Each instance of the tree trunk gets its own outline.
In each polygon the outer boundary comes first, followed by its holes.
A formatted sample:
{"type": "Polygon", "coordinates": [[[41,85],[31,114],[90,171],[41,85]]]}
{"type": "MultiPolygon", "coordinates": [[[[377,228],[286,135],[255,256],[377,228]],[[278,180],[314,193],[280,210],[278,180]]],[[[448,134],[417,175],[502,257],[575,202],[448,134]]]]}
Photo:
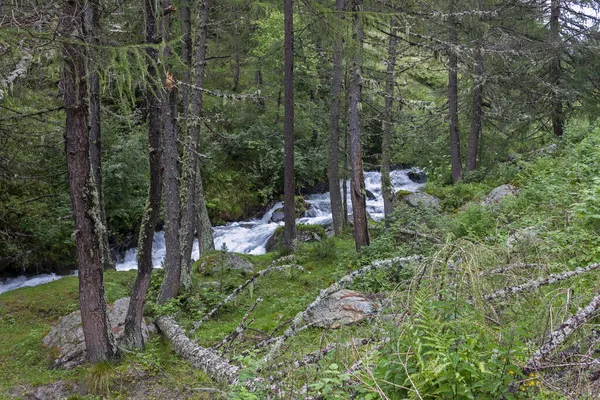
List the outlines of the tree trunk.
{"type": "MultiPolygon", "coordinates": [[[[171,74],[169,62],[171,57],[171,50],[168,45],[170,38],[170,12],[165,12],[163,18],[163,36],[164,56],[167,61],[165,85],[162,92],[162,109],[164,150],[162,160],[163,160],[165,209],[165,244],[166,248],[165,263],[165,276],[161,286],[158,298],[158,303],[163,303],[177,296],[179,292],[181,273],[181,259],[179,235],[180,225],[180,208],[178,160],[179,156],[177,138],[177,127],[176,123],[177,113],[177,89],[175,85],[175,77],[171,74]]],[[[170,0],[163,0],[163,9],[167,10],[171,5],[170,0]]]]}
{"type": "MultiPolygon", "coordinates": [[[[333,57],[333,71],[331,97],[331,106],[329,136],[328,173],[328,178],[330,194],[330,200],[334,231],[337,236],[342,233],[344,224],[342,202],[340,190],[339,167],[339,129],[340,107],[340,101],[342,70],[342,48],[343,42],[342,35],[338,34],[334,40],[333,57]]],[[[339,18],[342,19],[342,13],[344,9],[344,0],[336,0],[336,10],[339,14],[339,18]]]]}
{"type": "Polygon", "coordinates": [[[181,58],[183,63],[187,66],[184,77],[185,85],[183,86],[182,95],[184,113],[185,141],[184,152],[181,171],[181,183],[180,187],[181,193],[181,225],[180,229],[181,267],[181,285],[186,289],[190,289],[192,284],[191,277],[191,256],[194,238],[195,218],[195,191],[196,180],[195,176],[197,168],[197,159],[195,152],[198,146],[197,141],[192,129],[186,124],[187,120],[189,104],[189,86],[191,82],[191,76],[189,71],[192,67],[191,19],[190,16],[190,1],[187,0],[181,4],[180,15],[181,15],[182,37],[182,49],[181,58]]]}
{"type": "MultiPolygon", "coordinates": [[[[262,90],[263,81],[261,69],[257,69],[255,73],[256,88],[260,91],[262,90]]],[[[264,111],[265,109],[265,102],[263,97],[260,97],[256,100],[259,110],[264,111]]]]}
{"type": "Polygon", "coordinates": [[[90,150],[88,124],[88,105],[86,100],[88,88],[86,78],[87,46],[79,40],[83,36],[84,14],[85,1],[68,0],[64,2],[63,17],[60,25],[64,37],[70,38],[63,43],[63,78],[64,104],[66,116],[66,155],[70,194],[75,224],[75,235],[79,273],[79,297],[83,330],[86,346],[87,356],[90,362],[119,359],[119,352],[115,345],[107,315],[104,295],[103,276],[100,248],[100,232],[98,195],[90,162],[90,150]]]}
{"type": "Polygon", "coordinates": [[[550,20],[551,46],[552,56],[550,68],[550,80],[554,92],[552,106],[552,122],[553,132],[555,137],[561,137],[564,132],[564,120],[563,105],[561,99],[561,59],[560,14],[560,0],[551,0],[551,13],[550,20]]]}
{"type": "MultiPolygon", "coordinates": [[[[159,215],[162,193],[162,147],[160,117],[160,106],[157,94],[158,87],[156,83],[157,75],[155,67],[158,60],[158,55],[156,49],[152,47],[146,48],[148,75],[148,87],[146,97],[148,121],[149,155],[149,163],[150,181],[148,199],[141,225],[137,251],[138,271],[136,280],[132,292],[124,327],[125,342],[129,347],[144,348],[144,343],[141,329],[148,288],[153,267],[152,252],[154,232],[159,215]]],[[[146,42],[152,44],[158,44],[156,25],[156,12],[154,0],[145,0],[145,8],[146,42]]]]}
{"type": "MultiPolygon", "coordinates": [[[[196,217],[195,221],[199,244],[199,254],[201,255],[208,251],[214,250],[214,244],[211,225],[206,205],[201,172],[201,161],[196,157],[195,192],[195,201],[196,217]]],[[[209,2],[208,0],[201,0],[199,4],[199,17],[200,25],[197,31],[195,47],[196,51],[194,65],[194,82],[196,88],[204,88],[204,74],[206,62],[206,50],[209,2]]],[[[201,149],[200,140],[201,127],[203,115],[203,91],[196,89],[193,91],[192,112],[192,120],[193,136],[196,146],[195,150],[196,154],[200,154],[201,149]]]]}
{"type": "MultiPolygon", "coordinates": [[[[88,59],[89,87],[89,106],[90,158],[91,166],[98,194],[100,218],[102,225],[100,232],[100,240],[103,270],[115,270],[115,264],[110,254],[110,249],[108,239],[108,233],[102,191],[101,156],[101,129],[100,106],[100,88],[98,72],[95,61],[98,57],[93,53],[95,47],[92,47],[87,50],[92,53],[88,59]]],[[[98,0],[89,0],[85,13],[85,31],[86,41],[96,47],[100,44],[100,13],[98,0]]]]}
{"type": "Polygon", "coordinates": [[[390,27],[389,50],[387,67],[386,92],[385,117],[384,121],[382,141],[381,175],[382,193],[384,204],[384,209],[385,227],[389,229],[390,223],[390,218],[393,211],[393,191],[390,174],[390,165],[391,141],[393,126],[393,117],[392,112],[394,92],[395,76],[395,71],[397,52],[396,19],[391,16],[390,27]]]}
{"type": "MultiPolygon", "coordinates": [[[[449,126],[450,130],[450,145],[451,167],[452,180],[455,183],[462,179],[462,164],[460,152],[460,138],[459,129],[458,106],[458,79],[457,75],[458,61],[456,50],[458,39],[457,27],[455,19],[451,16],[449,19],[449,54],[448,67],[449,75],[448,96],[449,114],[450,122],[449,126]]],[[[455,13],[455,0],[450,0],[450,14],[455,13]]]]}
{"type": "Polygon", "coordinates": [[[479,142],[482,130],[483,114],[483,105],[484,63],[481,47],[478,47],[475,52],[475,60],[474,69],[475,79],[473,91],[472,116],[471,123],[471,128],[469,138],[469,148],[466,168],[468,173],[477,170],[477,161],[479,146],[479,142]]]}
{"type": "Polygon", "coordinates": [[[364,246],[368,246],[370,243],[366,210],[366,198],[362,160],[360,113],[360,106],[362,87],[362,59],[363,33],[362,19],[359,13],[362,8],[362,0],[354,0],[354,26],[355,50],[349,88],[350,97],[349,116],[350,153],[351,173],[351,198],[353,211],[354,231],[356,250],[358,251],[364,246]]]}
{"type": "Polygon", "coordinates": [[[234,26],[233,38],[234,42],[234,67],[233,78],[232,91],[237,93],[238,88],[240,73],[240,57],[239,44],[238,42],[239,38],[238,21],[238,17],[237,6],[233,4],[233,12],[232,14],[234,26]]]}
{"type": "Polygon", "coordinates": [[[293,65],[294,61],[293,52],[293,4],[292,0],[284,0],[284,136],[285,146],[284,185],[284,220],[285,224],[284,233],[284,245],[286,249],[293,251],[296,247],[295,200],[294,165],[294,108],[293,65]]]}

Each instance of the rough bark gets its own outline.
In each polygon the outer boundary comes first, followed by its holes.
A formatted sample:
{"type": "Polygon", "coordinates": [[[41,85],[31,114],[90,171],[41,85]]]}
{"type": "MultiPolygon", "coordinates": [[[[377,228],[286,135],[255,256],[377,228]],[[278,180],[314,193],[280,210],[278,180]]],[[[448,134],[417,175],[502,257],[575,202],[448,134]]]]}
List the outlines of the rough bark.
{"type": "Polygon", "coordinates": [[[392,110],[393,104],[395,77],[395,70],[397,54],[397,47],[396,22],[395,17],[391,17],[390,24],[390,31],[387,68],[386,75],[386,87],[385,114],[382,133],[381,168],[381,173],[382,195],[384,203],[384,211],[385,227],[389,229],[390,223],[390,218],[393,211],[393,203],[394,195],[390,175],[390,164],[391,142],[393,127],[393,115],[392,110]]]}
{"type": "Polygon", "coordinates": [[[467,172],[471,172],[477,170],[477,159],[479,151],[479,142],[481,135],[483,123],[483,100],[484,70],[484,61],[481,47],[479,47],[475,50],[474,71],[475,79],[473,91],[471,126],[469,137],[469,145],[466,168],[467,172]]]}
{"type": "Polygon", "coordinates": [[[527,374],[539,368],[543,360],[547,357],[557,348],[569,338],[573,332],[596,315],[596,311],[600,308],[600,295],[596,295],[587,306],[581,309],[574,315],[569,318],[556,329],[549,334],[544,343],[534,354],[525,366],[524,371],[527,374]]]}
{"type": "Polygon", "coordinates": [[[238,17],[237,6],[233,4],[233,10],[232,15],[234,27],[233,35],[234,59],[234,67],[232,87],[232,92],[237,92],[239,83],[240,71],[240,57],[239,42],[238,17]]]}
{"type": "Polygon", "coordinates": [[[86,345],[87,357],[92,362],[118,359],[119,353],[115,345],[107,315],[104,295],[103,272],[101,261],[99,227],[98,195],[90,163],[90,148],[89,143],[87,94],[88,89],[86,65],[87,59],[87,51],[85,43],[80,40],[83,36],[85,1],[67,0],[64,4],[61,26],[62,34],[70,39],[63,42],[63,78],[64,106],[66,114],[66,133],[65,138],[68,176],[71,200],[75,225],[75,236],[79,274],[79,297],[83,330],[86,345]]]}
{"type": "Polygon", "coordinates": [[[193,367],[201,370],[209,376],[214,381],[226,384],[234,384],[238,382],[239,368],[229,363],[210,350],[204,348],[197,345],[188,338],[173,318],[166,316],[157,317],[156,323],[160,330],[170,341],[173,348],[177,354],[191,363],[193,367]]]}
{"type": "MultiPolygon", "coordinates": [[[[156,49],[149,46],[146,51],[148,74],[148,88],[146,98],[148,121],[149,157],[149,173],[150,177],[148,199],[141,225],[137,253],[138,269],[136,281],[133,288],[126,318],[124,332],[126,346],[140,348],[144,347],[141,325],[153,266],[152,253],[153,240],[155,228],[159,215],[162,193],[162,148],[159,100],[157,96],[157,87],[156,83],[157,75],[155,67],[158,60],[158,55],[156,49]]],[[[152,44],[158,44],[156,24],[156,12],[154,0],[145,0],[145,32],[146,42],[152,44]]]]}
{"type": "Polygon", "coordinates": [[[354,14],[354,36],[356,48],[354,53],[349,90],[350,99],[349,110],[350,161],[351,165],[351,197],[353,212],[354,234],[356,249],[358,251],[364,246],[368,246],[370,242],[368,230],[368,225],[366,209],[366,196],[363,171],[361,138],[360,113],[360,107],[362,87],[362,61],[363,31],[362,18],[360,14],[362,7],[362,0],[354,0],[353,8],[354,14]]]}
{"type": "MultiPolygon", "coordinates": [[[[165,244],[166,248],[165,263],[165,274],[158,297],[158,302],[163,303],[178,295],[180,286],[181,270],[181,259],[179,235],[180,225],[179,173],[178,168],[179,153],[177,139],[178,134],[176,121],[177,115],[177,90],[174,77],[169,69],[169,63],[171,56],[171,50],[168,45],[170,38],[170,19],[171,13],[165,12],[162,21],[162,33],[165,59],[167,60],[165,86],[162,91],[162,99],[161,103],[163,123],[163,141],[164,149],[162,158],[164,187],[165,211],[165,244]]],[[[170,0],[163,0],[163,9],[168,9],[171,5],[170,0]]]]}
{"type": "Polygon", "coordinates": [[[551,0],[550,30],[551,40],[551,48],[552,56],[550,64],[550,79],[554,92],[552,104],[552,122],[553,132],[555,137],[561,137],[564,132],[564,120],[563,105],[560,96],[561,96],[560,89],[562,75],[561,72],[561,48],[560,25],[561,9],[560,0],[551,0]]]}
{"type": "MultiPolygon", "coordinates": [[[[330,200],[334,231],[336,235],[340,235],[343,231],[344,221],[342,203],[342,199],[340,189],[339,166],[339,129],[340,107],[341,82],[342,74],[342,50],[343,42],[342,35],[338,34],[334,40],[333,55],[333,70],[331,96],[331,104],[329,134],[328,171],[328,177],[330,196],[330,200]]],[[[343,18],[341,13],[344,9],[344,0],[336,0],[336,11],[340,13],[339,18],[343,18]]]]}
{"type": "Polygon", "coordinates": [[[489,275],[493,275],[504,274],[513,271],[517,269],[540,268],[546,268],[546,265],[542,264],[534,263],[513,263],[515,264],[510,264],[500,267],[498,267],[488,271],[484,271],[480,272],[481,276],[489,275]]]}
{"type": "MultiPolygon", "coordinates": [[[[462,164],[460,150],[460,137],[459,128],[458,105],[458,65],[457,48],[458,40],[457,23],[452,15],[449,19],[449,26],[448,71],[449,75],[448,96],[449,116],[451,171],[453,183],[456,183],[462,179],[462,164]]],[[[450,0],[450,14],[455,13],[455,0],[450,0]]]]}
{"type": "Polygon", "coordinates": [[[342,183],[343,203],[343,219],[344,227],[348,227],[348,184],[349,176],[348,153],[349,141],[347,117],[347,113],[349,101],[347,101],[344,103],[346,111],[346,115],[344,127],[344,143],[343,166],[343,179],[342,183]]]}
{"type": "Polygon", "coordinates": [[[293,65],[294,61],[293,46],[293,0],[284,0],[284,147],[285,151],[284,172],[284,245],[287,250],[294,251],[296,246],[295,184],[294,179],[294,94],[293,65]]]}
{"type": "MultiPolygon", "coordinates": [[[[201,89],[204,87],[204,76],[206,61],[206,51],[207,31],[209,4],[209,0],[201,0],[198,8],[200,25],[197,31],[195,47],[196,50],[194,58],[194,80],[195,86],[191,108],[192,113],[191,118],[192,122],[190,126],[193,130],[192,135],[196,143],[196,155],[200,154],[201,147],[200,140],[201,126],[203,114],[203,93],[201,89]]],[[[214,244],[211,225],[206,205],[201,172],[201,164],[198,158],[196,162],[195,187],[196,230],[198,237],[200,255],[208,251],[214,250],[214,244]]]]}
{"type": "Polygon", "coordinates": [[[281,347],[286,339],[296,334],[304,320],[306,315],[325,298],[337,291],[344,288],[353,283],[356,278],[372,271],[387,268],[394,266],[398,266],[402,268],[407,264],[413,262],[421,261],[421,256],[412,256],[410,257],[396,257],[391,259],[374,261],[370,264],[360,269],[354,271],[346,275],[339,280],[320,292],[313,302],[295,316],[290,327],[280,336],[270,341],[273,345],[269,353],[265,358],[265,362],[271,360],[281,347]]]}
{"type": "MultiPolygon", "coordinates": [[[[181,172],[181,184],[180,188],[181,210],[180,242],[181,252],[181,285],[186,289],[191,289],[191,256],[194,238],[195,206],[197,159],[195,152],[198,146],[196,137],[186,123],[189,109],[189,89],[191,74],[187,68],[184,75],[185,84],[182,90],[182,98],[184,114],[185,144],[181,172]]],[[[188,68],[192,68],[191,20],[190,15],[190,1],[186,0],[181,6],[180,12],[182,28],[182,48],[181,57],[182,61],[188,68]]]]}
{"type": "Polygon", "coordinates": [[[600,263],[596,263],[582,268],[581,267],[574,270],[559,274],[552,274],[546,277],[525,283],[521,285],[505,288],[497,291],[485,297],[486,301],[492,301],[504,299],[515,294],[518,294],[528,290],[534,290],[542,286],[565,280],[600,268],[600,263]]]}
{"type": "Polygon", "coordinates": [[[89,89],[89,114],[90,118],[89,122],[90,146],[90,161],[99,201],[100,220],[103,228],[99,230],[100,238],[102,261],[103,268],[106,270],[115,270],[115,263],[111,258],[108,237],[108,233],[102,193],[102,176],[101,172],[102,168],[101,155],[102,150],[101,139],[100,92],[100,84],[96,61],[98,55],[93,53],[100,43],[100,7],[99,0],[88,0],[87,5],[85,19],[85,29],[86,41],[92,45],[89,49],[90,57],[88,57],[89,89]]]}

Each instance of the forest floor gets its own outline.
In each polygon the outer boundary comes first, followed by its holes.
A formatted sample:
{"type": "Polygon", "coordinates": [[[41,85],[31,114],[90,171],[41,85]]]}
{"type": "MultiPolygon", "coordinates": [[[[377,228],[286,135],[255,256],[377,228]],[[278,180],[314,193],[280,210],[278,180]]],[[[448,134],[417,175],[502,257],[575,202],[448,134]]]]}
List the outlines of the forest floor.
{"type": "MultiPolygon", "coordinates": [[[[285,393],[286,398],[418,398],[462,399],[511,398],[528,399],[599,398],[597,354],[600,348],[595,312],[581,323],[544,360],[542,368],[527,370],[527,365],[535,351],[576,312],[587,305],[598,292],[598,270],[580,271],[562,280],[544,278],[592,265],[600,260],[600,128],[579,127],[554,150],[530,152],[489,170],[485,178],[469,177],[465,183],[449,186],[436,182],[434,173],[425,190],[441,198],[442,211],[398,205],[391,229],[385,230],[382,223],[371,223],[372,246],[356,255],[352,235],[301,245],[293,262],[303,267],[265,274],[190,336],[201,346],[211,347],[233,332],[259,296],[262,300],[251,313],[243,333],[219,350],[224,357],[241,368],[240,383],[233,387],[218,385],[174,354],[168,342],[157,334],[150,340],[144,352],[126,352],[121,364],[84,366],[68,371],[48,369],[48,353],[41,347],[41,339],[59,318],[78,308],[77,277],[67,277],[38,287],[24,288],[0,295],[0,398],[25,397],[37,387],[60,381],[70,388],[74,398],[209,398],[260,399],[285,393]],[[377,260],[414,255],[424,256],[419,263],[369,273],[350,284],[348,288],[385,299],[379,317],[338,329],[308,328],[288,339],[273,362],[262,363],[269,347],[252,350],[259,341],[282,334],[288,321],[308,306],[320,292],[350,272],[377,260]],[[491,189],[507,182],[519,188],[519,193],[491,206],[481,202],[491,189]],[[269,383],[249,391],[243,380],[259,377],[269,383]],[[293,363],[312,353],[318,356],[306,365],[293,363]],[[439,244],[426,236],[440,238],[439,244]]],[[[250,276],[237,271],[199,271],[202,260],[194,266],[194,290],[164,307],[148,304],[148,315],[171,314],[187,332],[205,314],[250,276]]],[[[128,295],[136,272],[106,272],[106,294],[108,303],[128,295]]],[[[259,256],[244,256],[258,272],[283,255],[274,252],[259,256]]],[[[161,272],[156,272],[148,298],[155,299],[161,272]]]]}

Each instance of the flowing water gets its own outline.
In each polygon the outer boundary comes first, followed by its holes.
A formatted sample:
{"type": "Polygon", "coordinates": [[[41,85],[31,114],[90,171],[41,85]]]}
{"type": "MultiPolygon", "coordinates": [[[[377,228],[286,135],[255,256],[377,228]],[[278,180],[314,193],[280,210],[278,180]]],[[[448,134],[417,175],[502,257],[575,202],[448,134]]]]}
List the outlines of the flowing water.
{"type": "MultiPolygon", "coordinates": [[[[267,241],[283,222],[272,222],[273,214],[283,208],[283,204],[279,202],[269,209],[262,218],[245,221],[235,222],[213,228],[213,235],[216,249],[220,249],[225,245],[229,251],[247,254],[264,254],[267,241]]],[[[298,219],[296,223],[326,225],[332,223],[331,209],[329,199],[329,193],[310,195],[306,201],[311,206],[302,217],[298,219]]],[[[381,190],[381,176],[379,172],[373,171],[364,173],[365,187],[373,194],[372,198],[367,200],[367,211],[373,220],[381,220],[383,216],[383,200],[381,190]]],[[[15,278],[10,278],[4,282],[0,282],[0,293],[26,286],[34,286],[62,278],[58,275],[50,274],[48,275],[39,275],[27,278],[23,276],[15,278]]],[[[409,170],[396,170],[391,173],[391,178],[394,191],[400,190],[417,191],[423,185],[411,181],[408,177],[409,170]]],[[[153,247],[153,263],[155,268],[160,268],[165,256],[165,247],[164,232],[155,232],[153,247]]],[[[117,270],[124,271],[137,268],[137,249],[130,249],[126,253],[124,258],[117,263],[117,270]]],[[[195,240],[192,255],[195,261],[198,257],[198,244],[195,240]]],[[[348,200],[349,212],[351,212],[350,194],[348,192],[348,200]]]]}

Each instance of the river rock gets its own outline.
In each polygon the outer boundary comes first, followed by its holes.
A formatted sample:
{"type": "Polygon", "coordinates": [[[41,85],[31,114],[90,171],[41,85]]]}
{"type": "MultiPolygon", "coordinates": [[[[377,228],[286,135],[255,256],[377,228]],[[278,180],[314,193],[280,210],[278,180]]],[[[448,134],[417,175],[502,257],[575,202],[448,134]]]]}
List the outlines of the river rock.
{"type": "Polygon", "coordinates": [[[282,209],[277,209],[279,210],[274,211],[271,217],[270,221],[275,223],[282,222],[284,219],[285,215],[282,209]]]}
{"type": "Polygon", "coordinates": [[[535,227],[529,227],[516,231],[510,234],[507,239],[507,246],[510,251],[513,251],[523,249],[523,250],[540,243],[539,232],[535,227]]]}
{"type": "Polygon", "coordinates": [[[202,260],[199,267],[199,271],[204,274],[208,274],[220,271],[222,264],[225,264],[227,270],[231,270],[238,271],[249,274],[254,272],[253,264],[239,256],[238,254],[231,252],[213,252],[202,260]]]}
{"type": "MultiPolygon", "coordinates": [[[[317,241],[321,241],[322,239],[319,234],[313,232],[297,229],[296,236],[297,243],[304,243],[317,241]]],[[[284,231],[276,230],[266,243],[265,247],[267,252],[274,251],[277,247],[281,239],[284,231]]]]}
{"type": "Polygon", "coordinates": [[[377,198],[373,192],[368,189],[365,189],[365,192],[367,199],[373,201],[377,199],[377,198]]]}
{"type": "Polygon", "coordinates": [[[485,197],[483,201],[483,205],[493,205],[498,203],[504,198],[510,196],[514,196],[519,193],[519,189],[516,187],[509,184],[505,184],[495,188],[485,197]]]}
{"type": "Polygon", "coordinates": [[[305,314],[305,322],[314,326],[329,329],[336,329],[346,325],[359,322],[370,316],[375,315],[380,308],[380,304],[366,295],[358,292],[346,289],[342,289],[321,300],[319,303],[305,314]]]}
{"type": "Polygon", "coordinates": [[[418,183],[425,183],[426,181],[426,173],[423,171],[416,169],[411,169],[407,174],[408,178],[413,182],[418,183]]]}
{"type": "MultiPolygon", "coordinates": [[[[42,344],[50,350],[51,358],[51,367],[56,368],[71,369],[85,362],[86,352],[80,311],[76,311],[61,318],[57,324],[51,328],[49,333],[42,340],[42,344]]],[[[108,317],[113,335],[118,343],[123,339],[125,320],[129,305],[130,298],[127,297],[116,300],[112,305],[107,306],[108,317]]],[[[143,338],[147,339],[150,333],[156,332],[156,329],[152,323],[144,321],[142,327],[143,338]]]]}
{"type": "Polygon", "coordinates": [[[441,209],[441,200],[433,195],[423,192],[414,192],[403,197],[403,201],[409,206],[414,208],[418,208],[431,209],[438,211],[441,209]]]}

